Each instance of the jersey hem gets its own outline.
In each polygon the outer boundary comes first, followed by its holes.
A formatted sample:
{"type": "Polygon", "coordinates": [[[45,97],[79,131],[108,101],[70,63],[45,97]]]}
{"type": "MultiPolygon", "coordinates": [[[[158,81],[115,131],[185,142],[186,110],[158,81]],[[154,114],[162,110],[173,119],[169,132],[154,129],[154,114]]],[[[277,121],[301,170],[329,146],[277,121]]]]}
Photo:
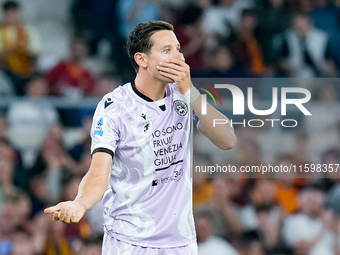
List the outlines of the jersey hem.
{"type": "Polygon", "coordinates": [[[106,225],[104,225],[104,232],[114,238],[122,242],[133,245],[141,247],[152,248],[157,248],[168,249],[181,247],[190,245],[196,242],[197,242],[196,238],[194,237],[185,241],[181,242],[176,242],[170,243],[166,245],[160,245],[160,243],[149,242],[147,241],[143,242],[133,241],[126,238],[124,236],[117,233],[113,231],[108,229],[106,225]]]}

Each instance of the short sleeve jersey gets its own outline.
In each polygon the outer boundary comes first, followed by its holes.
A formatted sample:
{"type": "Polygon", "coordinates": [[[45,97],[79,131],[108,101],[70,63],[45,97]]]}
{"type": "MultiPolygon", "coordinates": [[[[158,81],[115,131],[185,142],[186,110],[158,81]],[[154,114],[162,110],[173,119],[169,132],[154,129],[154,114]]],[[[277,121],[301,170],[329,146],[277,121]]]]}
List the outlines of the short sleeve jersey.
{"type": "Polygon", "coordinates": [[[137,91],[133,83],[128,83],[116,89],[104,97],[98,105],[95,113],[91,132],[92,140],[91,152],[106,151],[114,155],[108,182],[110,182],[103,198],[104,209],[104,227],[106,232],[119,240],[144,247],[167,248],[188,245],[196,241],[196,237],[192,209],[192,180],[190,176],[190,128],[191,124],[190,107],[183,96],[178,90],[176,84],[167,84],[165,98],[158,101],[151,101],[137,91]],[[165,109],[160,108],[164,103],[165,109]]]}

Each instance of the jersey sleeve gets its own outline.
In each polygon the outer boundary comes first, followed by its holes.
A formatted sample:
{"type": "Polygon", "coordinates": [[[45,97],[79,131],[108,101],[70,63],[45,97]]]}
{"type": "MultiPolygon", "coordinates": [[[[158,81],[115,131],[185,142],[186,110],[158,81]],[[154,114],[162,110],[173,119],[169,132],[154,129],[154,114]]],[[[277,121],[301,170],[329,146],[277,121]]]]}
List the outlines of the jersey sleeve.
{"type": "Polygon", "coordinates": [[[91,131],[91,136],[92,140],[91,147],[91,154],[98,152],[105,152],[109,154],[113,157],[113,155],[118,145],[120,138],[118,124],[118,119],[116,118],[113,119],[109,114],[109,112],[104,112],[104,105],[100,103],[97,107],[93,120],[91,131]]]}

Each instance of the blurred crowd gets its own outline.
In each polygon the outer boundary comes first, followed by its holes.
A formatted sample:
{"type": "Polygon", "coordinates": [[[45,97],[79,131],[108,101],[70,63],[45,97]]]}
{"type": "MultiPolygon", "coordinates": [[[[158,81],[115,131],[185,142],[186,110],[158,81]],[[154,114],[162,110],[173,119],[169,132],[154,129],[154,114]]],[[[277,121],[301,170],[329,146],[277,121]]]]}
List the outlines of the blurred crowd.
{"type": "MultiPolygon", "coordinates": [[[[314,106],[312,119],[303,119],[301,127],[295,132],[282,131],[282,140],[291,142],[291,146],[278,143],[271,144],[268,127],[259,129],[237,128],[238,145],[220,164],[257,166],[268,162],[278,165],[302,165],[311,163],[340,164],[339,88],[336,83],[340,69],[340,51],[337,44],[340,38],[340,2],[333,0],[87,0],[70,0],[69,14],[72,37],[69,42],[69,55],[41,68],[44,34],[21,18],[22,1],[2,1],[0,29],[0,97],[5,98],[12,96],[14,101],[3,107],[0,116],[0,255],[65,255],[72,254],[91,255],[100,254],[103,231],[102,204],[97,203],[79,224],[68,225],[53,221],[52,216],[41,213],[47,206],[65,200],[74,200],[81,177],[87,172],[91,158],[89,134],[94,106],[69,108],[57,106],[50,99],[59,99],[67,104],[94,97],[98,99],[118,86],[132,80],[135,74],[124,49],[126,39],[131,30],[140,22],[163,19],[173,24],[184,55],[191,68],[192,78],[331,78],[335,80],[311,86],[313,101],[322,103],[314,106]],[[93,58],[103,61],[105,67],[98,71],[96,64],[87,64],[93,58]]],[[[340,179],[336,172],[327,172],[310,179],[306,175],[272,176],[235,176],[228,178],[201,173],[194,178],[194,212],[200,255],[340,255],[340,179]]],[[[257,90],[257,99],[272,99],[265,85],[257,90]]],[[[209,164],[209,155],[203,152],[202,158],[207,157],[205,164],[209,164]]]]}

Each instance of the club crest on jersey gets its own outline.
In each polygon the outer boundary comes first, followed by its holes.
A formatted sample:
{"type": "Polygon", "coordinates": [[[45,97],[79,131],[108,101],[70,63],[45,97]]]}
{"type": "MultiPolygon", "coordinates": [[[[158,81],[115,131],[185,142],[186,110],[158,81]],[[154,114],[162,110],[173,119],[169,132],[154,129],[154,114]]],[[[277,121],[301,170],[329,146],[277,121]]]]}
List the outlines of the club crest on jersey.
{"type": "Polygon", "coordinates": [[[181,116],[185,116],[186,115],[188,111],[188,107],[186,103],[180,100],[175,100],[173,103],[174,110],[181,116]]]}
{"type": "Polygon", "coordinates": [[[113,99],[109,97],[110,98],[107,98],[104,105],[104,109],[105,109],[115,101],[111,100],[113,99]]]}

